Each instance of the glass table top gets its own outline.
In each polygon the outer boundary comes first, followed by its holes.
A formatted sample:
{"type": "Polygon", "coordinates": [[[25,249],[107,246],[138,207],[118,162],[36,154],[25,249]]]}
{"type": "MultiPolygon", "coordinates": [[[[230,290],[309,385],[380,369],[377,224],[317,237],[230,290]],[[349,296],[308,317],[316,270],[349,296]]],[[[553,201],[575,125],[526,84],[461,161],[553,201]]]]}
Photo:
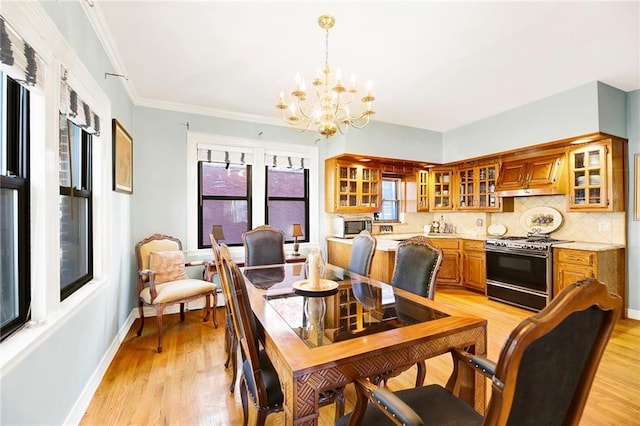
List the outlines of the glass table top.
{"type": "Polygon", "coordinates": [[[445,318],[446,314],[395,294],[392,286],[359,276],[351,276],[348,272],[335,267],[327,268],[324,277],[338,282],[338,292],[334,295],[323,297],[304,297],[293,292],[291,285],[296,281],[304,278],[303,272],[296,274],[297,268],[288,265],[243,271],[256,288],[267,289],[264,296],[267,302],[285,321],[292,330],[310,347],[323,346],[350,339],[410,325],[445,318]]]}

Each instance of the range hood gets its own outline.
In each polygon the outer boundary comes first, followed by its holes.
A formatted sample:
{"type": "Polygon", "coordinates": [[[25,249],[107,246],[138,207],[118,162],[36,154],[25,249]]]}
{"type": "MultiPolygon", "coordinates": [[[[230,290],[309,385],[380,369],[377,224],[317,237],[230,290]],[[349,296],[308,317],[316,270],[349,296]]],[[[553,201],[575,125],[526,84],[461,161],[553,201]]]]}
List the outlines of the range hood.
{"type": "Polygon", "coordinates": [[[548,156],[503,162],[500,169],[495,191],[497,195],[503,197],[526,196],[549,195],[566,194],[566,175],[565,166],[566,160],[564,154],[556,154],[548,156]]]}

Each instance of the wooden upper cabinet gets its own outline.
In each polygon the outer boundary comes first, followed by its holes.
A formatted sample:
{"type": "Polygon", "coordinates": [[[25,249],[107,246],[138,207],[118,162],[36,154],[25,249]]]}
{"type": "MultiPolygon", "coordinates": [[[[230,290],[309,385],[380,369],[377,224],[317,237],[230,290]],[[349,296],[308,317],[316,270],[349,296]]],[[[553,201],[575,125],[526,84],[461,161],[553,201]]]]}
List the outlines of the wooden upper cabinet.
{"type": "Polygon", "coordinates": [[[429,172],[430,176],[429,183],[429,189],[430,211],[449,211],[454,210],[454,183],[454,168],[441,169],[433,168],[429,172]]]}
{"type": "Polygon", "coordinates": [[[563,173],[564,169],[565,158],[564,153],[552,155],[504,162],[500,169],[496,190],[500,196],[547,195],[564,194],[566,191],[566,180],[563,173]]]}
{"type": "Polygon", "coordinates": [[[568,209],[574,211],[624,211],[625,207],[624,180],[624,172],[625,168],[624,155],[625,143],[617,139],[608,139],[577,148],[569,151],[569,175],[568,184],[569,188],[568,209]]]}
{"type": "Polygon", "coordinates": [[[368,213],[380,211],[381,171],[377,165],[371,163],[366,166],[355,163],[345,162],[335,159],[326,159],[325,164],[325,211],[330,212],[339,212],[368,213]]]}
{"type": "Polygon", "coordinates": [[[498,173],[498,163],[478,166],[461,168],[457,168],[458,210],[466,210],[497,211],[501,210],[501,201],[495,192],[498,173]]]}
{"type": "Polygon", "coordinates": [[[425,212],[429,211],[429,175],[428,171],[424,170],[420,170],[417,174],[417,212],[425,212]]]}

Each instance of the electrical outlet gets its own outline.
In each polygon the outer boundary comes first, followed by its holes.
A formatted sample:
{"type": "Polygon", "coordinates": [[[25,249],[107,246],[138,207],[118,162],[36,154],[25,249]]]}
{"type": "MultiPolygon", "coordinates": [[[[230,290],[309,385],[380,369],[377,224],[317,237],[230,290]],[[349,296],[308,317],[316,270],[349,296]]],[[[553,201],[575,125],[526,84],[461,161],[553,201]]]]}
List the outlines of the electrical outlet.
{"type": "Polygon", "coordinates": [[[599,222],[598,225],[598,231],[601,232],[610,232],[611,230],[611,226],[609,222],[599,222]]]}
{"type": "Polygon", "coordinates": [[[482,218],[478,218],[477,220],[476,218],[476,226],[483,226],[483,220],[482,218]]]}

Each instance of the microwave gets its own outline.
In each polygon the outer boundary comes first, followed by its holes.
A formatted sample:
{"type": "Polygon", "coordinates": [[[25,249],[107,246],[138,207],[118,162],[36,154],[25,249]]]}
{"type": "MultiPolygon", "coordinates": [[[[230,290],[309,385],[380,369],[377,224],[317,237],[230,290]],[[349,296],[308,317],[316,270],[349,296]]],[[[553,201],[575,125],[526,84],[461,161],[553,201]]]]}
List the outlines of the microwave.
{"type": "Polygon", "coordinates": [[[333,220],[333,236],[341,238],[355,238],[361,231],[366,230],[370,232],[372,231],[372,219],[367,217],[354,218],[334,217],[333,220]]]}

